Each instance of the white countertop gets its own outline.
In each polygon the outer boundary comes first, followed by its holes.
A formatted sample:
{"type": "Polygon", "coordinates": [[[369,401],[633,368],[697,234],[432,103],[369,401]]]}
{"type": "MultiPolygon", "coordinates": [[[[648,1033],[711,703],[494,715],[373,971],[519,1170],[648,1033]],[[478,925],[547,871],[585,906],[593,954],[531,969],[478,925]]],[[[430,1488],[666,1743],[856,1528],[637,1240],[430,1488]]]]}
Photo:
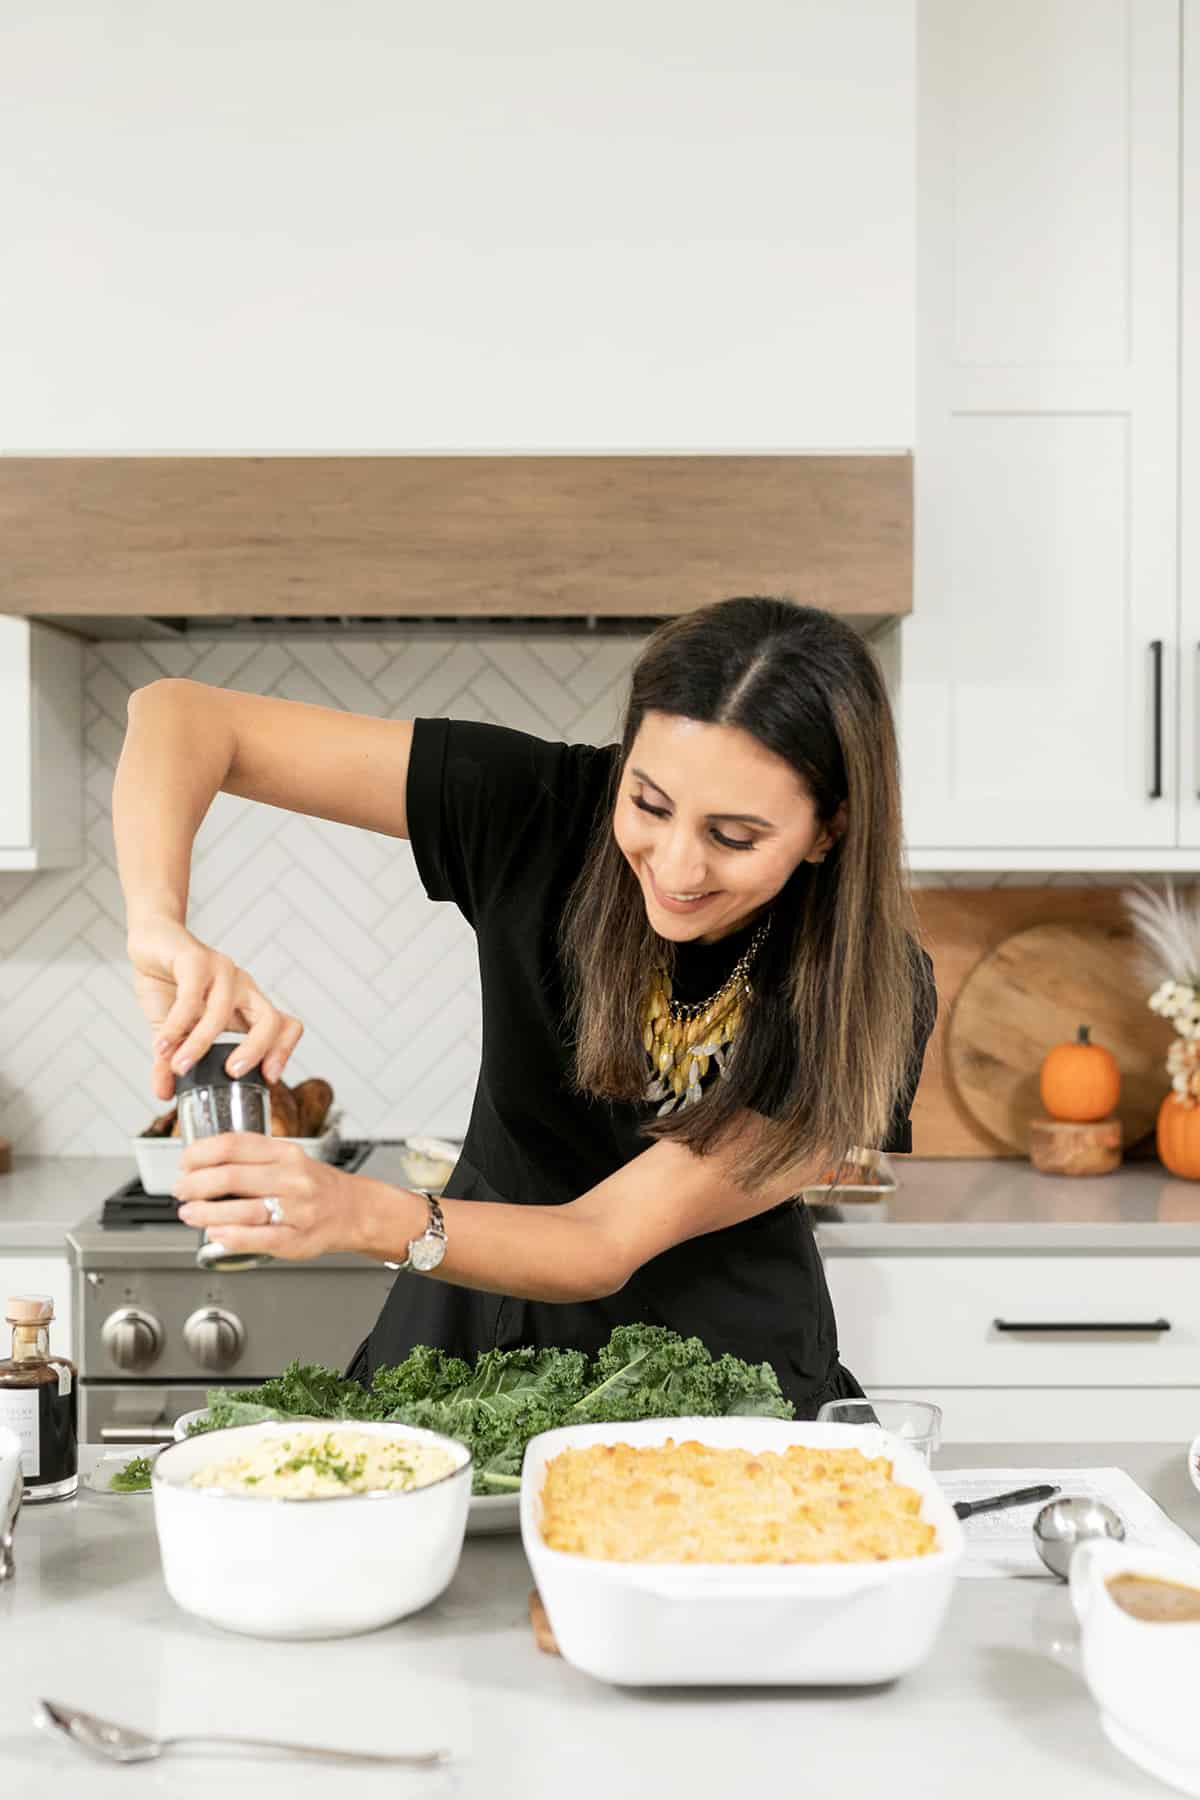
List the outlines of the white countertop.
{"type": "Polygon", "coordinates": [[[131,1156],[15,1157],[10,1172],[0,1175],[0,1251],[63,1252],[68,1229],[86,1215],[97,1210],[107,1196],[137,1173],[131,1156]]]}
{"type": "MultiPolygon", "coordinates": [[[[1200,1183],[1171,1178],[1156,1162],[1129,1163],[1109,1176],[1089,1178],[1047,1177],[1021,1159],[927,1159],[897,1157],[892,1161],[901,1185],[885,1207],[844,1204],[836,1216],[823,1209],[815,1215],[822,1253],[1026,1251],[1200,1252],[1200,1183]]],[[[0,1251],[58,1252],[64,1249],[67,1230],[96,1211],[105,1197],[135,1172],[131,1158],[119,1157],[18,1157],[10,1174],[0,1176],[0,1251]]],[[[171,1228],[146,1227],[138,1239],[145,1250],[155,1241],[172,1242],[171,1228]]]]}
{"type": "MultiPolygon", "coordinates": [[[[722,1800],[752,1790],[840,1800],[919,1793],[927,1800],[1012,1800],[1013,1794],[1094,1800],[1166,1794],[1107,1744],[1077,1669],[1075,1624],[1065,1589],[1053,1580],[960,1580],[935,1650],[923,1666],[894,1684],[869,1689],[636,1691],[606,1686],[535,1650],[526,1613],[530,1576],[517,1538],[468,1540],[459,1572],[446,1594],[423,1614],[366,1637],[286,1645],[238,1637],[191,1619],[174,1608],[161,1582],[149,1497],[106,1498],[86,1491],[75,1501],[24,1509],[17,1526],[17,1577],[0,1591],[0,1791],[26,1794],[210,1796],[215,1784],[234,1795],[279,1796],[445,1796],[447,1800],[658,1800],[722,1800]],[[230,1753],[180,1753],[132,1772],[108,1769],[32,1729],[30,1708],[41,1694],[159,1733],[209,1727],[381,1750],[445,1743],[455,1755],[451,1767],[436,1773],[321,1769],[293,1761],[229,1760],[230,1753]]],[[[1187,1482],[1182,1445],[1080,1445],[1052,1451],[1056,1466],[1124,1466],[1190,1534],[1200,1540],[1200,1497],[1187,1482]]],[[[987,1445],[944,1449],[941,1466],[1047,1466],[1046,1446],[987,1445]]]]}

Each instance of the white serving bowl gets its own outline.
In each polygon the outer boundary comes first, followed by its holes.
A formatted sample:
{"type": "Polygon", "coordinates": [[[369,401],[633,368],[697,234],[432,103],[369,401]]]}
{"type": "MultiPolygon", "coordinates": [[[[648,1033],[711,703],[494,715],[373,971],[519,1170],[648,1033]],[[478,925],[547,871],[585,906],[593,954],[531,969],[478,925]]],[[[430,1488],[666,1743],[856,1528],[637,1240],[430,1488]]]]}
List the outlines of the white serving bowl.
{"type": "MultiPolygon", "coordinates": [[[[130,1139],[140,1180],[146,1195],[167,1196],[172,1194],[180,1172],[180,1161],[185,1144],[181,1137],[138,1137],[130,1139]]],[[[276,1142],[296,1145],[315,1161],[330,1162],[336,1156],[340,1140],[336,1129],[332,1128],[315,1138],[279,1138],[276,1142]]]]}
{"type": "Polygon", "coordinates": [[[877,1428],[730,1417],[651,1420],[631,1424],[569,1427],[538,1435],[527,1446],[522,1472],[521,1527],[525,1552],[563,1657],[586,1672],[612,1683],[670,1685],[772,1685],[863,1684],[891,1680],[920,1664],[934,1642],[949,1602],[964,1543],[960,1523],[927,1465],[908,1445],[877,1428]],[[668,1439],[779,1453],[794,1445],[851,1448],[892,1459],[895,1480],[922,1493],[921,1516],[937,1527],[937,1549],[922,1557],[853,1564],[662,1564],[609,1562],[551,1550],[541,1536],[541,1496],[546,1464],[563,1449],[601,1444],[660,1445],[668,1439]]]}
{"type": "MultiPolygon", "coordinates": [[[[335,1427],[355,1429],[359,1422],[350,1419],[334,1420],[317,1416],[306,1416],[297,1414],[289,1416],[286,1422],[297,1427],[309,1427],[314,1425],[330,1429],[335,1427]]],[[[173,1439],[178,1442],[189,1439],[191,1435],[190,1428],[194,1423],[208,1416],[208,1406],[190,1410],[178,1416],[173,1425],[173,1439]]]]}
{"type": "Polygon", "coordinates": [[[234,1427],[175,1442],[160,1452],[151,1470],[154,1514],[167,1590],[182,1609],[233,1631],[274,1638],[333,1637],[374,1629],[421,1609],[439,1595],[453,1578],[461,1553],[471,1489],[471,1456],[465,1445],[433,1432],[400,1424],[346,1421],[327,1427],[358,1431],[396,1441],[439,1445],[454,1454],[453,1472],[420,1488],[324,1498],[257,1497],[188,1486],[191,1477],[206,1465],[248,1452],[265,1438],[294,1436],[313,1427],[291,1420],[234,1427]]]}
{"type": "Polygon", "coordinates": [[[1187,1465],[1189,1477],[1194,1488],[1200,1493],[1200,1436],[1196,1436],[1190,1444],[1187,1453],[1187,1465]]]}

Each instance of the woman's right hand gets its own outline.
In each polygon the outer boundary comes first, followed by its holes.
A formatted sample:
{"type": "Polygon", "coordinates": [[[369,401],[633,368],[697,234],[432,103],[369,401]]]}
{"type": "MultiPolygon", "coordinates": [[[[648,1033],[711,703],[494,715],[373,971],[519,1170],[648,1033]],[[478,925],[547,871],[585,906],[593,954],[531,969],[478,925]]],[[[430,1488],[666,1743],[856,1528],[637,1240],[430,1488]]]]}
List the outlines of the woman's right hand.
{"type": "Polygon", "coordinates": [[[304,1029],[300,1021],[279,1011],[261,992],[251,977],[228,957],[202,943],[179,922],[168,917],[150,917],[129,928],[128,944],[136,994],[153,1032],[152,1090],[164,1102],[174,1095],[175,1077],[193,1065],[223,1031],[246,1031],[245,1042],[233,1048],[228,1069],[233,1075],[260,1062],[267,1080],[278,1080],[304,1029]]]}

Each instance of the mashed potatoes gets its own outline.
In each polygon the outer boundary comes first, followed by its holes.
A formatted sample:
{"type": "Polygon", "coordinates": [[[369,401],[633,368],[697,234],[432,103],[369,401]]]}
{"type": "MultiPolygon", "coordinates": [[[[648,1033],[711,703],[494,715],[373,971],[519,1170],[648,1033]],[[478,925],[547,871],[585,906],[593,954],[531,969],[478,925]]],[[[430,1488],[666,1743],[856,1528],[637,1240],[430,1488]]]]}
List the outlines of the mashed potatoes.
{"type": "Polygon", "coordinates": [[[782,1453],[717,1448],[691,1441],[678,1444],[669,1439],[661,1446],[606,1445],[564,1450],[547,1463],[542,1498],[542,1535],[549,1548],[601,1560],[667,1563],[798,1563],[857,1562],[921,1556],[937,1549],[935,1526],[921,1519],[922,1494],[893,1481],[890,1459],[866,1457],[858,1450],[790,1446],[782,1453]]]}
{"type": "Polygon", "coordinates": [[[298,1429],[279,1436],[263,1437],[245,1454],[205,1466],[191,1477],[190,1485],[265,1498],[326,1498],[380,1491],[409,1490],[435,1482],[461,1465],[451,1452],[436,1443],[338,1428],[315,1431],[298,1429]]]}

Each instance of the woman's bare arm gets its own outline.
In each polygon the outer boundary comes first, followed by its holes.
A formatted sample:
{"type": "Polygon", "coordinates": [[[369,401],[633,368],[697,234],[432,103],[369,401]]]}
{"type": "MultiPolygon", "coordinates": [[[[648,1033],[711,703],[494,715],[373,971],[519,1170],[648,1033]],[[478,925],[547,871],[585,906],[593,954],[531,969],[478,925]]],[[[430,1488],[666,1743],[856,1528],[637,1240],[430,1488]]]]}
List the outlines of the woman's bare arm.
{"type": "MultiPolygon", "coordinates": [[[[493,1293],[551,1302],[589,1301],[618,1291],[644,1263],[677,1243],[741,1222],[788,1199],[818,1175],[818,1163],[798,1165],[751,1193],[738,1184],[738,1145],[700,1156],[683,1145],[665,1141],[655,1144],[574,1201],[555,1207],[443,1200],[448,1253],[430,1278],[493,1293]]],[[[318,1164],[287,1145],[243,1136],[209,1139],[186,1150],[177,1195],[186,1203],[185,1222],[209,1228],[230,1250],[263,1251],[286,1260],[303,1260],[335,1250],[350,1250],[386,1261],[403,1261],[409,1240],[425,1231],[428,1210],[421,1196],[318,1164]],[[286,1225],[264,1227],[261,1195],[280,1199],[286,1225]]]]}
{"type": "Polygon", "coordinates": [[[412,735],[412,721],[393,721],[269,697],[249,695],[184,680],[165,679],[134,692],[128,706],[129,725],[114,788],[114,822],[122,855],[122,875],[151,896],[161,887],[161,864],[170,866],[169,898],[186,897],[186,867],[195,833],[219,790],[282,808],[399,837],[406,836],[405,796],[412,735]]]}
{"type": "Polygon", "coordinates": [[[262,1060],[269,1077],[278,1079],[303,1027],[274,1009],[243,970],[185,930],[193,839],[216,794],[223,791],[276,806],[397,836],[406,836],[405,798],[412,722],[383,720],[171,679],[138,690],[130,699],[128,728],[114,786],[113,813],[119,872],[127,904],[128,942],[138,996],[156,1037],[152,1087],[161,1098],[170,1098],[174,1080],[231,1024],[248,1031],[248,1062],[262,1060]]]}

